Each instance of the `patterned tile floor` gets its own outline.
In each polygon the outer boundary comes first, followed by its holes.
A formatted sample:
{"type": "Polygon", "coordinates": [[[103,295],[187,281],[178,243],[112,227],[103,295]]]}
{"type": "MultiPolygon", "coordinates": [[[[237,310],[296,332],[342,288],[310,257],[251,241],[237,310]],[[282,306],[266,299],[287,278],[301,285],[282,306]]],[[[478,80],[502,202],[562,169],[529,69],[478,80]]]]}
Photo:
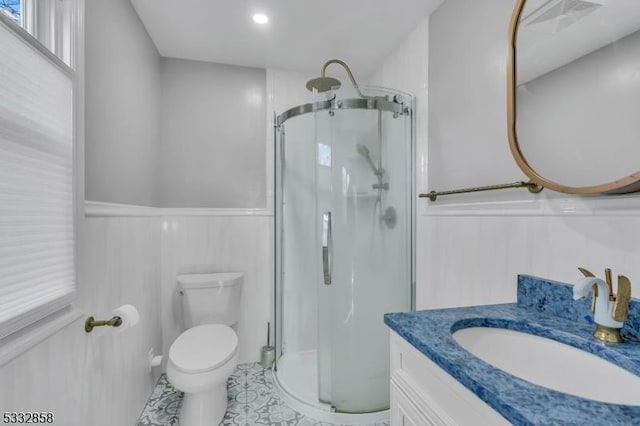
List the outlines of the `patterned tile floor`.
{"type": "MultiPolygon", "coordinates": [[[[239,365],[228,381],[228,410],[220,425],[233,425],[252,426],[257,425],[280,426],[333,426],[333,424],[312,419],[297,412],[286,405],[278,396],[274,387],[272,374],[256,363],[239,365]]],[[[182,402],[183,394],[175,390],[163,374],[151,395],[138,421],[136,426],[179,426],[178,417],[182,402]]],[[[380,423],[372,426],[388,426],[388,423],[380,423]]]]}

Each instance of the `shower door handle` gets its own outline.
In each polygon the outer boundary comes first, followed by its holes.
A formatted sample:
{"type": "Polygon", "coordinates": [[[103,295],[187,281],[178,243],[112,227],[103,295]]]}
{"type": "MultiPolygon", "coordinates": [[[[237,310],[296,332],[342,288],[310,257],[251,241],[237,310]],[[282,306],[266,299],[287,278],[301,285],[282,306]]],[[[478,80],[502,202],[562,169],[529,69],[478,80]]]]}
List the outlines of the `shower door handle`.
{"type": "Polygon", "coordinates": [[[322,222],[322,256],[323,270],[324,284],[329,286],[332,282],[332,240],[331,217],[331,212],[326,211],[323,215],[322,222]]]}

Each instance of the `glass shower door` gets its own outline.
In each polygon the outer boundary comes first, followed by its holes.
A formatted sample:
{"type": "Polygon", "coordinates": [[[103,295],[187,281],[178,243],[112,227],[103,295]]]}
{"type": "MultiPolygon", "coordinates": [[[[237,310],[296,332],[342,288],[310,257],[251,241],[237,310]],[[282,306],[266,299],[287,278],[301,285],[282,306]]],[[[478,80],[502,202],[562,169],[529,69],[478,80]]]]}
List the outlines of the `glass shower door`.
{"type": "Polygon", "coordinates": [[[388,332],[383,323],[383,313],[411,309],[411,289],[410,190],[411,186],[410,143],[406,133],[411,131],[406,118],[375,110],[344,110],[318,112],[315,117],[316,165],[316,241],[318,252],[316,273],[318,293],[318,386],[320,401],[330,405],[338,412],[363,413],[384,410],[389,405],[388,332]]]}

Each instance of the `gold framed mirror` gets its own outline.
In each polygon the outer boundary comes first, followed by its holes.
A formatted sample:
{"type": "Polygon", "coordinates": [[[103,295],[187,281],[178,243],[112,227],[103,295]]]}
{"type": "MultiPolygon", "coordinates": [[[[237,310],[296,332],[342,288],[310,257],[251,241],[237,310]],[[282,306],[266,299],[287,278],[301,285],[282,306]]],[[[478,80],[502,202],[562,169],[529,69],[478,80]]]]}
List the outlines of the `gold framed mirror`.
{"type": "Polygon", "coordinates": [[[507,69],[507,117],[509,145],[517,165],[533,182],[558,192],[574,194],[614,194],[640,191],[640,71],[640,0],[516,0],[510,24],[507,69]]]}

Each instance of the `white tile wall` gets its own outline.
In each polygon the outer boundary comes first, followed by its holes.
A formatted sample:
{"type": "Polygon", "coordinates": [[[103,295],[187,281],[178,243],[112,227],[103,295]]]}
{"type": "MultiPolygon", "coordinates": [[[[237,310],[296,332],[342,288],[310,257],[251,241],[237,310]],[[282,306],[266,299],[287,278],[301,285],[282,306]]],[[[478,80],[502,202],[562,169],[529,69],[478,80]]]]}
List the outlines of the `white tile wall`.
{"type": "Polygon", "coordinates": [[[409,35],[406,40],[391,53],[380,66],[377,72],[367,79],[369,84],[407,92],[415,97],[416,103],[414,112],[416,119],[416,164],[417,178],[416,182],[418,191],[424,191],[427,187],[427,171],[428,153],[427,149],[428,109],[428,59],[427,55],[429,39],[428,24],[428,17],[425,17],[409,35]]]}
{"type": "MultiPolygon", "coordinates": [[[[0,383],[12,385],[0,387],[0,409],[53,411],[60,424],[75,426],[94,425],[103,426],[134,424],[157,378],[159,371],[149,374],[147,370],[147,352],[153,346],[157,353],[167,354],[169,346],[181,331],[179,303],[175,291],[175,277],[179,271],[226,271],[237,270],[245,272],[240,321],[238,325],[240,362],[251,362],[259,360],[260,347],[266,343],[266,324],[272,316],[272,215],[253,216],[235,213],[225,216],[184,216],[146,217],[93,217],[85,220],[83,253],[85,276],[79,286],[78,306],[88,315],[107,318],[112,309],[126,303],[134,304],[140,312],[140,325],[116,335],[113,329],[97,328],[90,335],[83,331],[84,318],[73,323],[42,343],[0,368],[0,383]]],[[[140,214],[134,209],[124,214],[140,214]]],[[[146,215],[153,209],[146,208],[142,214],[146,215]]]]}
{"type": "Polygon", "coordinates": [[[134,304],[140,312],[140,324],[117,335],[113,329],[100,328],[87,335],[83,328],[84,318],[80,319],[0,368],[0,411],[53,411],[57,424],[68,426],[105,426],[134,424],[157,379],[157,374],[148,374],[146,359],[150,347],[160,348],[159,301],[157,287],[160,278],[157,268],[159,260],[159,220],[152,218],[96,218],[84,220],[84,276],[80,278],[77,306],[88,315],[104,318],[108,317],[112,309],[126,303],[134,304]]]}
{"type": "MultiPolygon", "coordinates": [[[[370,84],[391,88],[395,88],[411,94],[415,97],[415,132],[416,154],[414,167],[416,171],[416,192],[426,192],[428,187],[428,58],[429,34],[429,20],[426,16],[399,47],[385,59],[376,73],[369,78],[370,84]]],[[[423,289],[421,284],[425,269],[429,266],[423,261],[424,245],[424,239],[420,237],[426,234],[426,224],[423,216],[416,216],[415,230],[416,262],[415,268],[416,274],[416,307],[423,289]]]]}
{"type": "Polygon", "coordinates": [[[612,267],[614,274],[623,274],[632,278],[633,294],[640,297],[640,281],[634,277],[640,278],[640,268],[637,261],[640,256],[640,248],[635,243],[640,235],[640,216],[636,212],[635,217],[587,216],[473,216],[469,217],[443,216],[429,217],[427,221],[425,258],[432,260],[434,268],[426,268],[421,283],[418,304],[424,308],[506,302],[514,302],[516,294],[515,278],[518,273],[526,273],[572,283],[582,277],[575,267],[582,266],[603,277],[604,267],[612,267]]]}

